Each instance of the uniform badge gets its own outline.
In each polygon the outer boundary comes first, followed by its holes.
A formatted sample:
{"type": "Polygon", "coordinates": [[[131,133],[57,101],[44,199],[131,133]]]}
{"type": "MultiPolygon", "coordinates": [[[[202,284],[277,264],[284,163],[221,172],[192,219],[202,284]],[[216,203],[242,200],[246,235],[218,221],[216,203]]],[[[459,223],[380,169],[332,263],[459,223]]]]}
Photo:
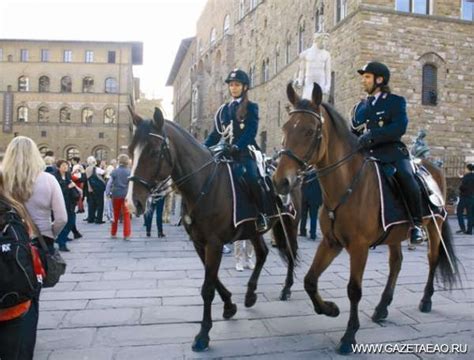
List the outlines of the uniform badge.
{"type": "Polygon", "coordinates": [[[240,129],[244,129],[245,125],[244,123],[240,123],[240,129]]]}

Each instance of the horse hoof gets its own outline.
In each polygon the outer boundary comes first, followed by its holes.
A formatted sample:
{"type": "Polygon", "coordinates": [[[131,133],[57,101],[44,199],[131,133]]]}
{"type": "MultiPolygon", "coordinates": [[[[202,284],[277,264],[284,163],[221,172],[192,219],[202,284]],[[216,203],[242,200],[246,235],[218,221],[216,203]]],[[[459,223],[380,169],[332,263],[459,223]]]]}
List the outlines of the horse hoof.
{"type": "Polygon", "coordinates": [[[430,301],[421,301],[419,305],[419,310],[424,313],[428,313],[431,312],[432,306],[432,302],[430,301]]]}
{"type": "Polygon", "coordinates": [[[388,310],[385,308],[381,310],[377,309],[375,310],[373,315],[372,317],[372,321],[378,323],[376,322],[380,322],[386,319],[388,315],[388,310]]]}
{"type": "Polygon", "coordinates": [[[251,307],[255,304],[257,300],[257,296],[256,293],[250,293],[252,294],[247,293],[245,299],[245,307],[247,307],[247,308],[251,307]]]}
{"type": "Polygon", "coordinates": [[[336,349],[337,353],[341,354],[342,355],[347,355],[352,353],[353,351],[353,347],[352,349],[353,344],[346,342],[341,341],[337,347],[336,349]]]}
{"type": "Polygon", "coordinates": [[[338,306],[335,303],[331,302],[325,302],[325,307],[326,305],[327,309],[325,309],[324,314],[330,317],[337,317],[340,313],[338,306]]]}
{"type": "Polygon", "coordinates": [[[237,310],[237,305],[232,303],[230,307],[224,307],[223,316],[224,319],[229,319],[231,318],[236,314],[237,310]]]}
{"type": "Polygon", "coordinates": [[[289,290],[283,289],[281,292],[280,296],[280,300],[282,301],[286,301],[290,299],[291,297],[291,290],[287,289],[289,290]]]}
{"type": "Polygon", "coordinates": [[[204,337],[200,335],[197,335],[194,340],[193,344],[192,345],[192,350],[195,352],[201,352],[205,351],[209,349],[209,337],[204,337]]]}

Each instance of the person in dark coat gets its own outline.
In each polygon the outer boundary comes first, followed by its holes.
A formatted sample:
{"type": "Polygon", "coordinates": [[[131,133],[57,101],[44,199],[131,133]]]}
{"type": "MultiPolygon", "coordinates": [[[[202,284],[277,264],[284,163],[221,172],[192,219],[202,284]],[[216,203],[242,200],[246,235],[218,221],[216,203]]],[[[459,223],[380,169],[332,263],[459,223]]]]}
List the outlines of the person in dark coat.
{"type": "Polygon", "coordinates": [[[322,195],[320,185],[315,173],[313,172],[303,177],[302,192],[302,198],[300,228],[300,236],[307,236],[306,227],[308,212],[310,217],[310,239],[314,241],[317,237],[316,233],[319,207],[320,207],[322,203],[322,195]]]}
{"type": "Polygon", "coordinates": [[[367,155],[376,158],[382,163],[390,163],[396,170],[395,176],[404,195],[411,218],[412,226],[410,230],[410,240],[412,244],[421,243],[426,237],[422,227],[421,191],[417,182],[411,165],[409,151],[401,139],[407,129],[408,121],[405,98],[391,93],[389,86],[390,72],[387,66],[378,62],[370,62],[357,72],[361,75],[364,89],[369,96],[354,107],[352,121],[352,132],[358,136],[359,145],[364,149],[367,155]]]}
{"type": "Polygon", "coordinates": [[[458,222],[460,229],[456,233],[463,233],[472,235],[473,228],[474,224],[474,164],[468,164],[467,167],[468,172],[463,176],[459,190],[459,202],[457,208],[457,214],[458,222]],[[466,229],[464,218],[464,211],[466,211],[467,219],[467,232],[466,229]]]}
{"type": "Polygon", "coordinates": [[[259,212],[256,223],[257,231],[263,232],[268,229],[268,220],[265,214],[264,207],[264,203],[263,180],[260,175],[258,169],[257,164],[250,151],[248,146],[252,146],[258,149],[256,138],[259,120],[258,107],[256,103],[249,101],[247,94],[250,82],[248,75],[243,71],[239,69],[235,69],[229,73],[225,81],[228,85],[232,101],[224,104],[219,108],[215,116],[215,125],[213,130],[205,141],[204,145],[208,147],[216,145],[219,141],[224,140],[230,144],[230,153],[236,162],[240,162],[245,169],[244,177],[246,182],[249,186],[252,197],[259,212]]]}

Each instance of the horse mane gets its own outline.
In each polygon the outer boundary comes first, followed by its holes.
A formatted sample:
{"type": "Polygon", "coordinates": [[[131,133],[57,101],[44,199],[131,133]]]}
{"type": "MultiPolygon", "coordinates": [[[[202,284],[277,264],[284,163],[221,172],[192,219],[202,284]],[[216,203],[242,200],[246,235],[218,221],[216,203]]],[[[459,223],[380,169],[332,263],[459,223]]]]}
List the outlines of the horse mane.
{"type": "MultiPolygon", "coordinates": [[[[149,119],[143,119],[138,126],[136,126],[133,138],[130,146],[133,150],[139,143],[145,143],[149,138],[149,134],[156,131],[153,120],[149,119]]],[[[165,125],[173,128],[183,135],[187,141],[200,148],[205,149],[205,147],[200,143],[187,131],[178,124],[169,120],[165,120],[165,125]]]]}
{"type": "MultiPolygon", "coordinates": [[[[351,131],[348,124],[347,120],[331,105],[329,103],[323,102],[322,105],[328,114],[330,120],[337,135],[342,139],[346,141],[354,148],[357,146],[357,138],[351,131]]],[[[312,102],[306,99],[300,99],[294,108],[296,110],[304,110],[317,111],[317,110],[312,102]]]]}
{"type": "Polygon", "coordinates": [[[186,140],[194,145],[199,147],[205,149],[205,146],[202,144],[186,130],[181,126],[177,123],[169,120],[165,120],[165,124],[173,128],[182,134],[186,139],[186,140]]]}
{"type": "Polygon", "coordinates": [[[333,106],[329,104],[324,102],[322,105],[328,114],[331,121],[334,129],[337,135],[342,139],[346,141],[350,144],[352,148],[356,147],[358,143],[356,135],[354,135],[350,129],[347,121],[333,106]]]}

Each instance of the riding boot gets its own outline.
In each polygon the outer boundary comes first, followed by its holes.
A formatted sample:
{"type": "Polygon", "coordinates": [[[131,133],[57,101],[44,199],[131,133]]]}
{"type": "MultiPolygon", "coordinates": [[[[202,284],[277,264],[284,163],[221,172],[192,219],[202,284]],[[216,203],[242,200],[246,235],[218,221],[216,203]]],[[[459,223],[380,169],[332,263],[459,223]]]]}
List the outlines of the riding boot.
{"type": "Polygon", "coordinates": [[[256,220],[256,226],[257,232],[264,232],[268,230],[269,226],[269,221],[265,213],[264,204],[264,191],[259,181],[259,185],[255,192],[257,193],[255,199],[256,199],[256,203],[259,213],[256,220]]]}
{"type": "Polygon", "coordinates": [[[411,244],[419,244],[426,240],[427,236],[422,226],[422,220],[421,197],[421,193],[418,187],[416,190],[412,189],[411,194],[408,194],[407,198],[407,202],[410,212],[412,216],[413,226],[410,231],[410,240],[411,244]]]}

